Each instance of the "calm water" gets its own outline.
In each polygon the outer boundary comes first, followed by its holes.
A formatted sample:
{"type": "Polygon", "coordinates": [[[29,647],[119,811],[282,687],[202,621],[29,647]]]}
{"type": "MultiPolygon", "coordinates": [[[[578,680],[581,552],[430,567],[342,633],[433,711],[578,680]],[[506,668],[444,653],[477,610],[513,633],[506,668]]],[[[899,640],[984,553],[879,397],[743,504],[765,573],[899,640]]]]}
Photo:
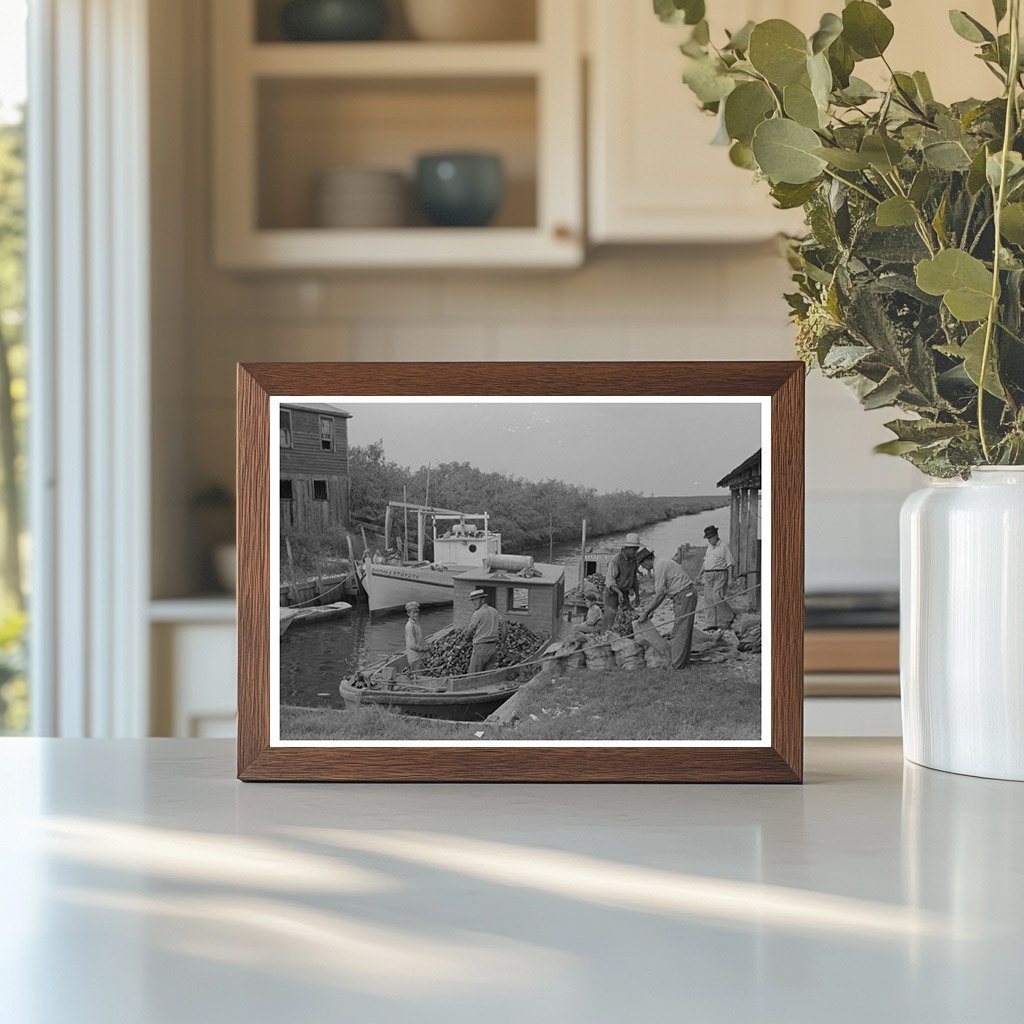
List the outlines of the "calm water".
{"type": "MultiPolygon", "coordinates": [[[[339,681],[362,667],[382,660],[404,647],[405,612],[376,616],[372,622],[364,607],[356,607],[344,618],[315,625],[294,626],[280,639],[281,702],[309,706],[342,707],[342,702],[337,690],[339,681]]],[[[729,509],[724,508],[666,521],[637,531],[642,542],[659,556],[670,556],[681,543],[704,545],[703,529],[708,525],[716,525],[724,541],[728,539],[729,509]]],[[[566,590],[578,583],[579,543],[554,545],[554,563],[566,565],[566,590]]],[[[450,605],[421,612],[421,624],[427,637],[450,623],[453,614],[450,605]]],[[[623,533],[594,539],[593,546],[603,549],[618,549],[627,534],[623,533]]],[[[538,561],[548,561],[548,547],[531,552],[538,561]]]]}
{"type": "MultiPolygon", "coordinates": [[[[729,540],[729,507],[679,517],[633,531],[638,533],[642,543],[660,557],[670,557],[680,545],[685,543],[700,546],[707,545],[702,531],[709,525],[716,526],[724,542],[729,540]]],[[[574,544],[555,544],[554,549],[554,563],[565,565],[567,591],[578,583],[579,571],[579,541],[574,544]]],[[[625,532],[588,540],[588,548],[598,548],[602,550],[618,550],[626,536],[625,532]]],[[[547,562],[549,555],[548,546],[531,551],[536,560],[547,562]]]]}

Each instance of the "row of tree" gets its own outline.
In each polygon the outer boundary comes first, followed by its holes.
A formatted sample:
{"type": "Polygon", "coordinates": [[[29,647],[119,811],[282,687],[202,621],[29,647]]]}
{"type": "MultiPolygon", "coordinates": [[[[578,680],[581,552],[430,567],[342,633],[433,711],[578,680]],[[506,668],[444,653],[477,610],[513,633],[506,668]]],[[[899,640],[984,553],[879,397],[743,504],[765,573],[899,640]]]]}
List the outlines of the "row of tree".
{"type": "Polygon", "coordinates": [[[587,519],[590,536],[626,531],[694,510],[678,499],[654,498],[630,491],[599,494],[596,490],[551,479],[536,482],[501,473],[484,472],[465,462],[451,462],[412,470],[387,460],[382,440],[350,449],[350,514],[353,519],[380,524],[387,501],[400,499],[405,492],[410,502],[471,512],[489,512],[491,528],[502,534],[503,546],[507,551],[525,551],[548,544],[549,536],[556,542],[577,540],[582,520],[587,519]]]}

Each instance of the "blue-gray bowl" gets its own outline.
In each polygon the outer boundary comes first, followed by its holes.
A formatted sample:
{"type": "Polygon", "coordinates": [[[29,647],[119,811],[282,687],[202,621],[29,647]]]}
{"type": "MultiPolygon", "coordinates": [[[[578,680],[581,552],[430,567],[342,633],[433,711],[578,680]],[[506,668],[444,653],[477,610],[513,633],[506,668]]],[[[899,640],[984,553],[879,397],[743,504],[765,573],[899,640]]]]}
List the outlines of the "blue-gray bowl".
{"type": "Polygon", "coordinates": [[[425,154],[417,160],[416,187],[419,200],[430,223],[436,226],[469,227],[485,226],[495,217],[504,196],[504,174],[502,159],[494,154],[478,152],[448,152],[425,154]]]}
{"type": "Polygon", "coordinates": [[[387,0],[290,0],[281,13],[281,23],[285,38],[294,41],[368,41],[382,38],[387,28],[388,16],[387,0]]]}

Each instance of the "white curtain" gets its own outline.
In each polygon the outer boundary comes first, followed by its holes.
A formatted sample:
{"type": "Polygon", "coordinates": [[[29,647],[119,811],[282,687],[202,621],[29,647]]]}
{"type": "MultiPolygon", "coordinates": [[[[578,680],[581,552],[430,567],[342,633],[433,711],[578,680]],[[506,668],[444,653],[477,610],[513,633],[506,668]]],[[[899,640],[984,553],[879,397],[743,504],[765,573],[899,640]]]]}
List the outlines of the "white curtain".
{"type": "Polygon", "coordinates": [[[31,368],[30,469],[32,562],[30,681],[35,732],[44,736],[145,736],[148,722],[148,404],[149,306],[147,0],[31,0],[29,54],[29,333],[31,368]]]}

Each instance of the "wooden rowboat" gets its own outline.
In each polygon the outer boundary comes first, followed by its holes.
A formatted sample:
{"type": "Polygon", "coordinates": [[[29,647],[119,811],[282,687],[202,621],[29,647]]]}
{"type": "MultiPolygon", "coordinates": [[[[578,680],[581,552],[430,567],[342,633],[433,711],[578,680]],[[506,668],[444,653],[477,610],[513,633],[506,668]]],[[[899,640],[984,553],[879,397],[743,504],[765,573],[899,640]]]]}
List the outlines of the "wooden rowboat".
{"type": "MultiPolygon", "coordinates": [[[[405,653],[400,653],[375,666],[341,682],[338,690],[348,707],[370,705],[399,709],[408,714],[435,714],[455,708],[492,705],[496,707],[512,696],[533,676],[537,667],[535,660],[552,642],[545,638],[524,661],[519,664],[472,675],[435,677],[411,675],[405,653]]],[[[449,626],[429,638],[432,642],[441,638],[455,627],[449,626]]]]}
{"type": "Polygon", "coordinates": [[[281,636],[289,627],[328,621],[342,617],[352,609],[352,605],[346,602],[336,602],[328,605],[303,608],[282,608],[280,612],[281,624],[281,636]]]}

